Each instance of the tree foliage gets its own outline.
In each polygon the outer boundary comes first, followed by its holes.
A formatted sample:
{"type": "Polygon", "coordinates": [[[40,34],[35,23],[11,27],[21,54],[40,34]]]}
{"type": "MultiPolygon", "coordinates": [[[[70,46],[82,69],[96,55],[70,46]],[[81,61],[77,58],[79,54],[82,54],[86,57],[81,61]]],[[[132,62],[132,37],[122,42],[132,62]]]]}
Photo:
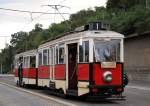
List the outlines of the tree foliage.
{"type": "Polygon", "coordinates": [[[117,8],[118,9],[126,10],[133,7],[137,5],[145,6],[146,4],[146,0],[108,0],[107,3],[107,9],[117,8]]]}

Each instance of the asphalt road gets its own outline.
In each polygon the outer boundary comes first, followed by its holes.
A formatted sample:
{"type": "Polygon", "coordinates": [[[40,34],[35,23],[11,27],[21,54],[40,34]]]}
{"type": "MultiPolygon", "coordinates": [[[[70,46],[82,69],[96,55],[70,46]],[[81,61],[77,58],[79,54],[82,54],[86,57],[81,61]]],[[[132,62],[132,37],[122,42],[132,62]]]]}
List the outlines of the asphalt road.
{"type": "MultiPolygon", "coordinates": [[[[41,89],[24,89],[26,90],[38,93],[38,94],[53,98],[52,99],[52,100],[45,99],[38,96],[33,95],[29,93],[23,92],[21,90],[17,90],[13,88],[11,88],[5,85],[0,84],[0,106],[63,106],[66,104],[60,104],[62,103],[58,101],[63,101],[65,103],[69,103],[75,106],[149,106],[150,104],[150,89],[148,85],[147,88],[145,84],[144,88],[142,84],[142,86],[134,84],[134,86],[133,87],[131,83],[130,86],[126,88],[124,94],[122,95],[126,96],[126,100],[116,100],[98,101],[100,100],[92,101],[84,101],[77,99],[74,98],[66,99],[52,95],[48,94],[48,93],[41,89]],[[56,99],[57,101],[55,101],[56,99]]],[[[13,86],[15,86],[15,84],[12,77],[0,77],[0,82],[4,82],[9,84],[13,86]]]]}
{"type": "Polygon", "coordinates": [[[52,101],[45,100],[41,98],[28,93],[18,91],[14,89],[7,87],[9,86],[1,85],[0,83],[0,106],[65,106],[65,105],[52,101]]]}

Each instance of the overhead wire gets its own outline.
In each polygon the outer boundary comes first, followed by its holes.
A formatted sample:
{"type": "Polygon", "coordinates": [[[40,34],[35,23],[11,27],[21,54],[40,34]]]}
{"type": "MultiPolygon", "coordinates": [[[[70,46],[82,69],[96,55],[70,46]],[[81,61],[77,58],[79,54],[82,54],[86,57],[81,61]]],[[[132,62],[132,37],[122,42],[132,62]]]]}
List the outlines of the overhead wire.
{"type": "MultiPolygon", "coordinates": [[[[0,8],[0,10],[10,11],[19,12],[27,13],[38,14],[60,14],[58,13],[52,13],[44,12],[32,11],[21,10],[13,9],[4,8],[0,8]]],[[[64,14],[70,14],[68,13],[61,13],[64,14]]]]}
{"type": "MultiPolygon", "coordinates": [[[[32,17],[31,21],[30,21],[27,23],[25,25],[22,29],[21,27],[21,31],[25,29],[23,28],[25,28],[34,21],[44,15],[44,14],[45,13],[41,14],[38,16],[34,18],[32,17]]],[[[48,12],[50,10],[45,11],[48,12]]]]}
{"type": "MultiPolygon", "coordinates": [[[[25,26],[23,28],[21,28],[21,31],[35,20],[39,18],[43,15],[45,14],[54,14],[54,15],[57,15],[57,14],[60,15],[61,14],[62,17],[63,17],[63,19],[65,20],[62,14],[69,14],[69,13],[60,13],[60,11],[59,10],[55,10],[55,13],[50,13],[48,12],[49,10],[45,12],[39,12],[39,11],[27,11],[28,10],[10,9],[10,8],[2,8],[0,7],[0,10],[4,10],[4,11],[12,11],[12,12],[22,12],[22,13],[29,13],[31,18],[31,21],[26,23],[25,26]],[[34,18],[34,19],[32,14],[42,14],[34,18]],[[58,11],[56,12],[56,11],[58,11]],[[58,12],[58,13],[57,13],[58,12]]],[[[70,8],[66,6],[58,5],[57,6],[59,6],[60,8],[63,8],[63,7],[70,8]]],[[[58,3],[62,3],[67,0],[64,0],[58,3]]],[[[52,5],[52,6],[56,6],[56,5],[52,5]]],[[[59,8],[56,8],[59,9],[59,8]]],[[[55,16],[54,16],[55,17],[55,16]]]]}

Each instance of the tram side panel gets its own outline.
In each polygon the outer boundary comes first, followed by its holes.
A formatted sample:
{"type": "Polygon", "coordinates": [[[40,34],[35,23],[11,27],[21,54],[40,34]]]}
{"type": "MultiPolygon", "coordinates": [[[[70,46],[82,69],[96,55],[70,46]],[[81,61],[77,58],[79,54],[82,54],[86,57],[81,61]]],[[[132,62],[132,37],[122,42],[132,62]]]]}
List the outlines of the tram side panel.
{"type": "Polygon", "coordinates": [[[55,75],[54,73],[55,85],[56,89],[62,89],[64,92],[65,94],[66,89],[65,84],[66,86],[66,64],[57,64],[59,65],[55,65],[55,72],[54,70],[55,75]]]}
{"type": "Polygon", "coordinates": [[[89,93],[89,78],[90,74],[89,69],[89,63],[82,63],[78,64],[78,96],[81,96],[85,94],[89,93]]]}
{"type": "Polygon", "coordinates": [[[43,66],[39,66],[38,69],[38,86],[49,87],[49,83],[50,73],[50,69],[49,71],[50,67],[48,64],[47,66],[41,65],[43,66]]]}
{"type": "Polygon", "coordinates": [[[37,68],[29,68],[28,77],[28,84],[35,84],[36,85],[37,84],[36,79],[37,81],[37,68]]]}
{"type": "Polygon", "coordinates": [[[22,79],[23,77],[22,82],[24,84],[29,84],[28,74],[29,70],[28,68],[23,68],[22,73],[22,79]]]}
{"type": "MultiPolygon", "coordinates": [[[[22,83],[25,84],[29,84],[36,85],[37,75],[37,68],[23,68],[22,73],[22,83]]],[[[18,83],[19,81],[18,70],[16,67],[15,72],[15,82],[18,83]]]]}

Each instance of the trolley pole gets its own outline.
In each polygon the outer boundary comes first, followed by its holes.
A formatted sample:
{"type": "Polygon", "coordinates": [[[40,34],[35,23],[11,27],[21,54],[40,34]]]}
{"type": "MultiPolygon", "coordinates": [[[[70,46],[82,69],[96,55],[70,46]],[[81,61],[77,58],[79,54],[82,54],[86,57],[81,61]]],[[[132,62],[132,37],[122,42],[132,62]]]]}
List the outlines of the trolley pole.
{"type": "Polygon", "coordinates": [[[145,0],[145,7],[149,9],[149,5],[150,1],[149,0],[145,0]]]}
{"type": "Polygon", "coordinates": [[[145,0],[145,7],[147,8],[148,7],[147,2],[147,0],[145,0]]]}
{"type": "Polygon", "coordinates": [[[58,12],[58,13],[63,19],[69,29],[71,30],[71,27],[68,22],[59,10],[59,9],[63,8],[67,8],[70,9],[70,7],[61,5],[43,5],[41,6],[46,6],[50,7],[56,11],[58,12]]]}

